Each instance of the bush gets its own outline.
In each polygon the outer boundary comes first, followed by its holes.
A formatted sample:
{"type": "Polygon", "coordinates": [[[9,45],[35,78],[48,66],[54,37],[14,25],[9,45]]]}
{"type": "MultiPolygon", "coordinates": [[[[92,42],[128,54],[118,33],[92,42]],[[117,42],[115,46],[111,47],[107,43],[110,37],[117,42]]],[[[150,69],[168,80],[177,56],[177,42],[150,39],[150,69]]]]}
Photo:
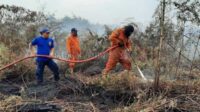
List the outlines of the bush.
{"type": "MultiPolygon", "coordinates": [[[[30,60],[25,60],[25,61],[18,63],[10,67],[5,69],[6,70],[1,71],[1,72],[0,76],[1,74],[0,80],[5,79],[14,80],[16,81],[20,79],[21,81],[21,76],[27,76],[24,78],[28,78],[26,79],[30,80],[32,79],[34,75],[33,75],[35,67],[34,66],[33,62],[30,60]]],[[[20,59],[24,57],[25,56],[18,56],[14,53],[9,50],[4,44],[0,44],[0,66],[1,68],[10,63],[18,59],[20,59]]]]}
{"type": "Polygon", "coordinates": [[[9,54],[8,56],[9,52],[8,54],[8,49],[5,45],[1,43],[0,46],[0,65],[1,67],[9,61],[9,56],[8,58],[9,54]]]}

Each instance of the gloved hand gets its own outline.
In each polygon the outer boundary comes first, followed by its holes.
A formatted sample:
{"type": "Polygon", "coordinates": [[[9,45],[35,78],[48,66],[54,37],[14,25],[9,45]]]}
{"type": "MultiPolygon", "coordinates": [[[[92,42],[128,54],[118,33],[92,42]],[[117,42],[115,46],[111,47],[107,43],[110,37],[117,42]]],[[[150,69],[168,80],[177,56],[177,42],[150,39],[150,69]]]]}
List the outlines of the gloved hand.
{"type": "Polygon", "coordinates": [[[120,47],[124,47],[124,43],[122,42],[121,42],[117,45],[120,47]]]}

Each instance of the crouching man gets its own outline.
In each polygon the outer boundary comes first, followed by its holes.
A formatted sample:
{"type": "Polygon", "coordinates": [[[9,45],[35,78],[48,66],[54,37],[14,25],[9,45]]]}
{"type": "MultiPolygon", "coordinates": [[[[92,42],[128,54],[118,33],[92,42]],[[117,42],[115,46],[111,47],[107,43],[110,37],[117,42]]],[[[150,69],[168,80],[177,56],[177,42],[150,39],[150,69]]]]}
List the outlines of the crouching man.
{"type": "Polygon", "coordinates": [[[111,47],[118,46],[118,47],[110,51],[109,56],[105,69],[104,68],[102,75],[103,73],[103,77],[106,77],[109,71],[113,69],[117,64],[119,62],[121,65],[122,63],[123,68],[129,71],[131,70],[131,62],[129,58],[129,55],[128,57],[126,50],[127,52],[127,49],[130,54],[132,51],[131,45],[132,45],[130,40],[129,38],[134,31],[134,27],[132,25],[128,25],[122,28],[119,28],[112,32],[113,33],[109,36],[110,44],[111,42],[111,47]]]}

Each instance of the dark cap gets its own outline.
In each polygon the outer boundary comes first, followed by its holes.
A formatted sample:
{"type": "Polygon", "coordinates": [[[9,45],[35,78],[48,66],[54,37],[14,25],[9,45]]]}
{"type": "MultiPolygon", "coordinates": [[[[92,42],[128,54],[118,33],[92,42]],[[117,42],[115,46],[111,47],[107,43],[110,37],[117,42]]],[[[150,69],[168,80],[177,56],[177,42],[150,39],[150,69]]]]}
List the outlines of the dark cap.
{"type": "Polygon", "coordinates": [[[77,32],[77,29],[76,28],[72,28],[71,31],[72,32],[77,32]]]}
{"type": "Polygon", "coordinates": [[[50,33],[49,29],[48,28],[44,28],[40,30],[40,34],[46,33],[50,33]]]}

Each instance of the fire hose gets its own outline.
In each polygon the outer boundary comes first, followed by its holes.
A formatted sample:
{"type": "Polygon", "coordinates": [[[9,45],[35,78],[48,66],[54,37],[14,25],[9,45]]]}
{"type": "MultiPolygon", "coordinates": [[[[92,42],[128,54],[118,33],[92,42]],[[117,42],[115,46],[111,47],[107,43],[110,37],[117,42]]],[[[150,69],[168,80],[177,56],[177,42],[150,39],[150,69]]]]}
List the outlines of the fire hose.
{"type": "Polygon", "coordinates": [[[24,57],[20,59],[16,60],[13,62],[6,65],[1,68],[0,67],[0,71],[1,71],[14,65],[22,61],[33,58],[38,57],[43,57],[47,58],[54,59],[65,62],[76,63],[82,63],[91,61],[96,59],[104,55],[110,51],[118,47],[119,46],[113,46],[115,47],[111,47],[106,50],[103,52],[102,52],[95,56],[87,59],[81,60],[68,60],[64,58],[60,58],[52,56],[46,55],[36,55],[24,57]]]}
{"type": "MultiPolygon", "coordinates": [[[[81,60],[68,60],[64,58],[60,58],[52,56],[46,55],[37,55],[29,56],[16,60],[13,62],[6,65],[1,68],[0,67],[0,71],[1,71],[14,65],[22,61],[33,58],[38,57],[43,57],[47,58],[54,59],[65,62],[76,63],[82,63],[91,61],[103,56],[104,55],[110,51],[118,47],[119,46],[113,46],[115,47],[111,47],[106,50],[103,52],[102,52],[95,56],[87,59],[81,60]]],[[[133,56],[130,56],[132,60],[136,66],[141,76],[144,80],[147,80],[144,76],[142,72],[138,66],[137,64],[132,57],[133,56]]]]}

